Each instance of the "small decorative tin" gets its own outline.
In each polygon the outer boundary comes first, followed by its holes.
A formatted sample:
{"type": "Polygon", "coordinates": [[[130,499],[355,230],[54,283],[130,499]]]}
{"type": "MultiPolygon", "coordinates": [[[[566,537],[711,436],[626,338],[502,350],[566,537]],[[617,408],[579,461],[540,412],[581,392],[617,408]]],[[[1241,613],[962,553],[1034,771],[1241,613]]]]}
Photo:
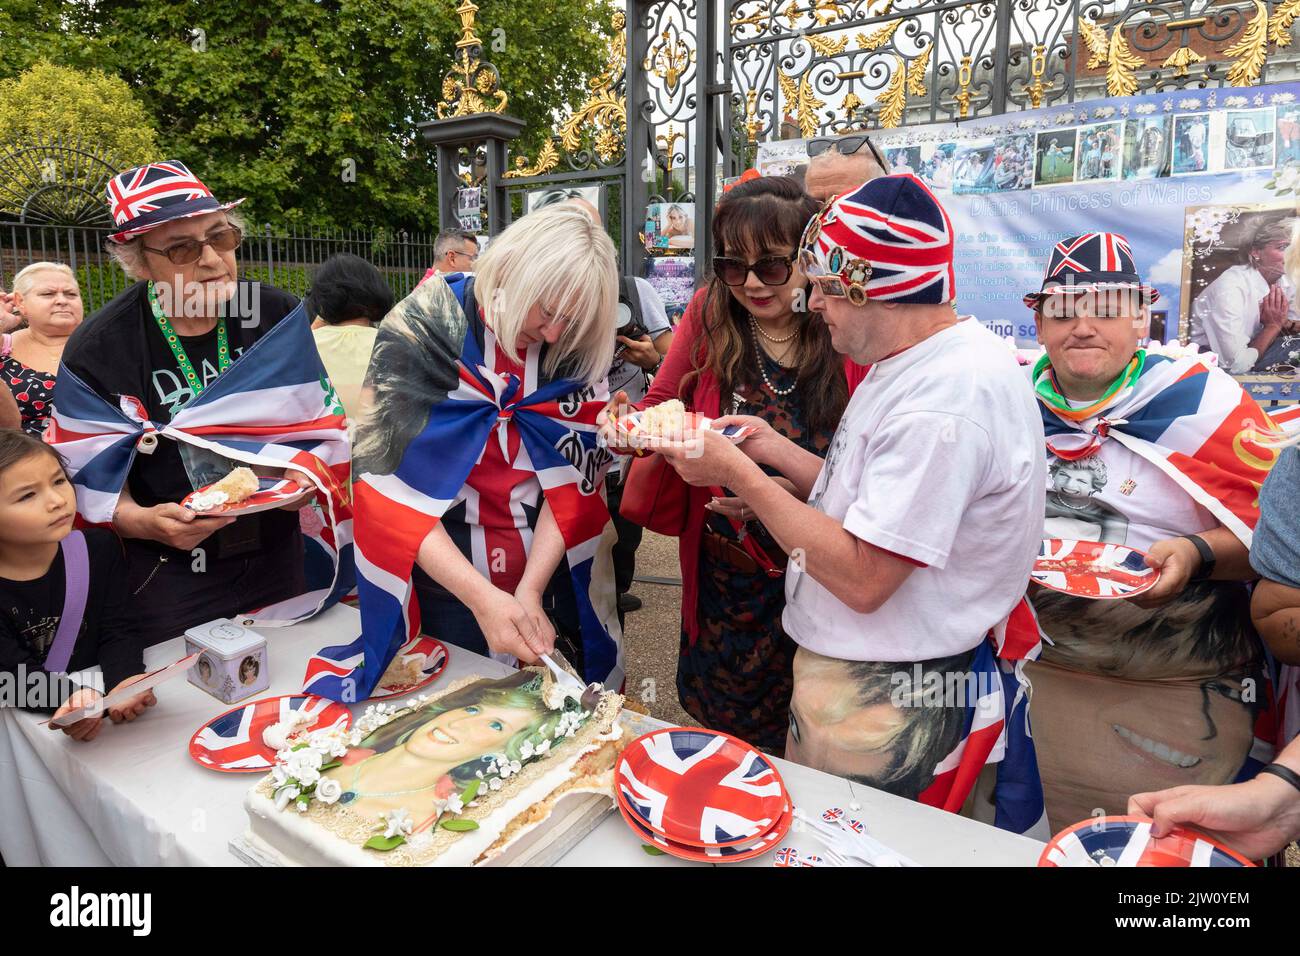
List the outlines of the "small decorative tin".
{"type": "Polygon", "coordinates": [[[188,629],[185,633],[187,653],[203,652],[198,661],[188,672],[188,681],[228,705],[267,690],[269,686],[269,673],[266,654],[266,639],[259,634],[228,619],[220,618],[188,629]]]}

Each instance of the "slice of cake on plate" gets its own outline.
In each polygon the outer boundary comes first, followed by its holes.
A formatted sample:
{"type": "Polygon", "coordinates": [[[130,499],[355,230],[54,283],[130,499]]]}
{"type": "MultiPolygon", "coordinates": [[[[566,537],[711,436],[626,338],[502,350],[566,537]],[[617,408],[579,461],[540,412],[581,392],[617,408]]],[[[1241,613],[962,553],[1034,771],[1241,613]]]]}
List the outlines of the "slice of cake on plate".
{"type": "Polygon", "coordinates": [[[247,842],[256,850],[283,864],[320,865],[462,866],[487,862],[545,823],[562,797],[569,794],[601,794],[613,800],[613,767],[623,743],[619,720],[623,697],[606,691],[590,712],[571,697],[548,693],[552,677],[531,667],[499,679],[473,677],[456,682],[436,696],[417,696],[398,705],[372,704],[350,729],[300,734],[278,753],[275,769],[244,800],[250,823],[247,842]]]}
{"type": "Polygon", "coordinates": [[[201,491],[191,496],[189,506],[192,510],[202,512],[224,505],[232,505],[240,503],[259,491],[259,481],[256,475],[250,468],[241,466],[236,468],[219,480],[201,491]]]}

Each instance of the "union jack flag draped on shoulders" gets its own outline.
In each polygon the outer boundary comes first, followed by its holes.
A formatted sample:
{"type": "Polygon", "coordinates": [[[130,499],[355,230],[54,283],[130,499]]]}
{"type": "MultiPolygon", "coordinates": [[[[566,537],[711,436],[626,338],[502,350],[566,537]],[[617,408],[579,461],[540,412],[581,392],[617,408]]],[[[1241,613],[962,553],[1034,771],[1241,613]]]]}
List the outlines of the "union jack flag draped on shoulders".
{"type": "Polygon", "coordinates": [[[303,690],[347,703],[368,698],[397,651],[420,634],[421,620],[411,577],[421,543],[452,507],[465,503],[472,562],[487,577],[494,552],[525,558],[532,532],[510,520],[514,510],[522,514],[524,487],[510,476],[534,476],[562,534],[580,620],[584,677],[616,688],[623,682],[621,635],[616,614],[609,550],[614,536],[604,495],[604,476],[613,456],[597,442],[596,416],[606,403],[608,390],[559,377],[543,385],[537,349],[530,349],[523,368],[503,358],[488,328],[481,348],[474,330],[478,317],[470,277],[456,278],[453,287],[437,276],[421,284],[386,317],[372,356],[370,378],[376,394],[374,409],[362,417],[354,464],[358,587],[363,633],[350,644],[323,648],[308,664],[303,690]],[[484,530],[491,509],[504,510],[504,521],[491,522],[496,532],[484,530]],[[459,293],[475,317],[471,323],[459,293]]]}
{"type": "MultiPolygon", "coordinates": [[[[1073,408],[1058,392],[1047,355],[1032,368],[1032,378],[1039,400],[1048,452],[1068,461],[1093,455],[1104,441],[1115,440],[1159,469],[1249,548],[1260,517],[1259,492],[1279,454],[1276,442],[1286,434],[1229,374],[1193,356],[1173,359],[1139,350],[1111,390],[1086,408],[1073,408]]],[[[1255,743],[1238,779],[1248,779],[1273,757],[1274,747],[1269,729],[1275,720],[1271,688],[1265,688],[1259,699],[1266,704],[1256,723],[1255,743]]]]}
{"type": "Polygon", "coordinates": [[[1067,461],[1092,455],[1106,439],[1117,441],[1162,471],[1249,547],[1259,516],[1258,493],[1279,451],[1268,443],[1281,435],[1275,423],[1230,375],[1191,356],[1174,360],[1139,350],[1111,392],[1085,408],[1072,408],[1057,391],[1047,356],[1042,357],[1032,370],[1049,452],[1067,461]]]}
{"type": "Polygon", "coordinates": [[[79,524],[109,525],[137,454],[149,454],[160,440],[172,440],[205,449],[247,465],[298,469],[313,479],[321,520],[312,522],[305,540],[308,589],[305,594],[250,612],[257,625],[284,626],[312,615],[337,601],[354,588],[351,505],[346,491],[351,453],[343,411],[318,355],[304,307],[300,304],[250,347],[197,396],[187,402],[167,424],[152,422],[141,399],[124,395],[114,406],[64,366],[59,368],[55,408],[44,438],[67,458],[76,490],[79,524]]]}

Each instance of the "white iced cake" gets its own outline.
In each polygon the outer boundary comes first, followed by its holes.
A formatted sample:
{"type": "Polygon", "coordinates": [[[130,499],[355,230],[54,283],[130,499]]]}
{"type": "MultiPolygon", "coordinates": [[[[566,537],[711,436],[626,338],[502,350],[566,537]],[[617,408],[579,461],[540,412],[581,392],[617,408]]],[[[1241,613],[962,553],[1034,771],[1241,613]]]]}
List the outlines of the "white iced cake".
{"type": "Polygon", "coordinates": [[[480,864],[500,854],[544,823],[559,800],[572,793],[598,793],[613,798],[613,767],[623,743],[619,720],[624,698],[606,691],[590,712],[571,696],[553,693],[550,674],[530,667],[500,679],[472,677],[453,683],[437,695],[416,697],[398,704],[371,704],[349,730],[308,732],[279,727],[274,736],[279,749],[275,768],[250,791],[244,803],[249,816],[248,845],[285,865],[336,865],[459,866],[480,864]]]}

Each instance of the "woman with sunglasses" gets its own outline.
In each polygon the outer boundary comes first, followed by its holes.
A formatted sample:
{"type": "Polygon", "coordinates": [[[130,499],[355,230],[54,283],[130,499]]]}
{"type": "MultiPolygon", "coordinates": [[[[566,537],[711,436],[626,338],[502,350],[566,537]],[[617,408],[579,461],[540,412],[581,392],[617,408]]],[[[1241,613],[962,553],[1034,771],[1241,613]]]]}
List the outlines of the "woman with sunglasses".
{"type": "MultiPolygon", "coordinates": [[[[138,398],[153,423],[167,422],[298,305],[290,293],[237,277],[236,252],[242,240],[242,221],[230,210],[243,200],[222,204],[182,163],[171,161],[131,169],[111,179],[108,192],[117,231],[109,237],[109,252],[136,282],[97,311],[70,337],[62,364],[104,400],[116,405],[122,395],[138,398]]],[[[130,586],[146,646],[175,636],[193,624],[273,604],[303,591],[303,546],[296,509],[307,503],[242,517],[197,517],[178,502],[200,485],[229,471],[235,463],[172,440],[160,440],[150,453],[137,453],[114,513],[113,526],[125,542],[130,586]]],[[[289,472],[305,486],[311,485],[307,476],[289,472]]]]}
{"type": "MultiPolygon", "coordinates": [[[[716,255],[709,285],[697,293],[678,328],[674,344],[644,403],[645,408],[679,397],[688,408],[712,418],[727,414],[759,415],[782,435],[823,456],[851,392],[864,370],[834,353],[825,325],[806,309],[807,280],[795,261],[800,235],[819,206],[791,177],[765,177],[738,184],[719,202],[712,225],[716,255]]],[[[703,725],[727,732],[778,755],[787,739],[794,645],[781,628],[786,556],[742,501],[719,489],[689,489],[690,515],[679,545],[683,582],[681,650],[677,680],[682,707],[703,725]]]]}

